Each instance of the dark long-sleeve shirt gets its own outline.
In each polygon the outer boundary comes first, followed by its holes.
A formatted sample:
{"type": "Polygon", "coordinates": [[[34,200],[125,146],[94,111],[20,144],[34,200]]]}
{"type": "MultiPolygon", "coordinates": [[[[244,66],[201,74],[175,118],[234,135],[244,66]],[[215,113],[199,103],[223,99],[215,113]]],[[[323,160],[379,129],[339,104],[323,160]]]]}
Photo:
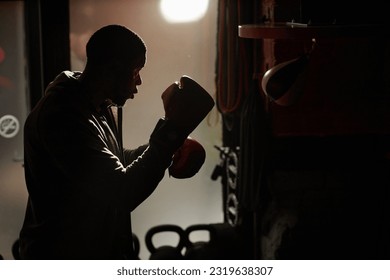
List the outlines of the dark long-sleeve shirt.
{"type": "Polygon", "coordinates": [[[77,73],[63,72],[49,86],[44,96],[27,118],[24,129],[25,145],[25,177],[29,196],[24,223],[20,235],[21,257],[25,259],[121,259],[132,258],[131,228],[130,213],[153,192],[163,177],[166,169],[171,162],[172,154],[183,139],[176,139],[176,143],[167,146],[164,136],[165,121],[159,121],[147,145],[142,146],[135,150],[122,150],[111,115],[108,108],[97,111],[81,91],[77,73]]]}

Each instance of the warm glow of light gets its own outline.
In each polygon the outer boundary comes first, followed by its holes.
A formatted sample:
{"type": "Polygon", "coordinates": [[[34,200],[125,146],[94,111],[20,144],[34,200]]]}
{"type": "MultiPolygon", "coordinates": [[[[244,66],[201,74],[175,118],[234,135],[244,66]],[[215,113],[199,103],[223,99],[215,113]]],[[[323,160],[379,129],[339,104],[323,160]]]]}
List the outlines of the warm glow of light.
{"type": "Polygon", "coordinates": [[[163,16],[168,22],[173,23],[180,23],[196,21],[202,18],[205,14],[208,8],[209,0],[160,0],[160,6],[161,12],[163,16]]]}

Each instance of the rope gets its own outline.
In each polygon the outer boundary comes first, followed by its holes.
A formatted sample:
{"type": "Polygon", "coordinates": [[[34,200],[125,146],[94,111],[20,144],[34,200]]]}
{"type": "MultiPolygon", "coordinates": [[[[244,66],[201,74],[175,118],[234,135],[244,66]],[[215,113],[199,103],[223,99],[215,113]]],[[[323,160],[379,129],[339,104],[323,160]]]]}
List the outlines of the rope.
{"type": "Polygon", "coordinates": [[[248,65],[245,45],[243,41],[238,40],[238,24],[241,20],[241,15],[240,2],[233,1],[219,0],[219,7],[218,32],[218,59],[217,74],[218,78],[217,85],[217,105],[220,112],[225,114],[234,112],[238,110],[242,102],[242,97],[248,90],[248,65]]]}

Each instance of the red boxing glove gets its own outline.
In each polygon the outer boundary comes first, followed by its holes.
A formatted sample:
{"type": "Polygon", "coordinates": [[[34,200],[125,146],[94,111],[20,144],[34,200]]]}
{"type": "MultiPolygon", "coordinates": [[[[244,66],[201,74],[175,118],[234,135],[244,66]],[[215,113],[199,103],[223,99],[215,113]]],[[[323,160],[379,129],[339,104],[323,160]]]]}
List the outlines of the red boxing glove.
{"type": "Polygon", "coordinates": [[[172,165],[168,168],[170,176],[180,179],[189,178],[194,176],[200,169],[205,161],[206,155],[205,150],[201,144],[195,140],[191,138],[187,138],[184,142],[182,146],[178,149],[174,155],[172,165]]]}
{"type": "Polygon", "coordinates": [[[179,82],[174,83],[165,90],[161,95],[165,111],[165,118],[169,120],[181,130],[189,135],[200,123],[210,111],[214,107],[215,103],[213,99],[206,90],[195,81],[187,76],[182,76],[179,82]]]}

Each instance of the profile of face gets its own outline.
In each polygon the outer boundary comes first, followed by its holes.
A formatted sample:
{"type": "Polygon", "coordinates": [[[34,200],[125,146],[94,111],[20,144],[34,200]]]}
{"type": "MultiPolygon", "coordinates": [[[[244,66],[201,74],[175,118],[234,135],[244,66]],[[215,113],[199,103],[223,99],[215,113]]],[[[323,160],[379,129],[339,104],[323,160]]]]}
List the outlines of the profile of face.
{"type": "Polygon", "coordinates": [[[142,85],[142,80],[140,72],[143,68],[145,59],[142,59],[143,63],[139,63],[138,66],[131,68],[130,73],[126,73],[125,75],[118,75],[115,80],[114,87],[111,98],[114,103],[119,106],[123,106],[128,99],[133,99],[134,95],[138,93],[138,86],[142,85]]]}

